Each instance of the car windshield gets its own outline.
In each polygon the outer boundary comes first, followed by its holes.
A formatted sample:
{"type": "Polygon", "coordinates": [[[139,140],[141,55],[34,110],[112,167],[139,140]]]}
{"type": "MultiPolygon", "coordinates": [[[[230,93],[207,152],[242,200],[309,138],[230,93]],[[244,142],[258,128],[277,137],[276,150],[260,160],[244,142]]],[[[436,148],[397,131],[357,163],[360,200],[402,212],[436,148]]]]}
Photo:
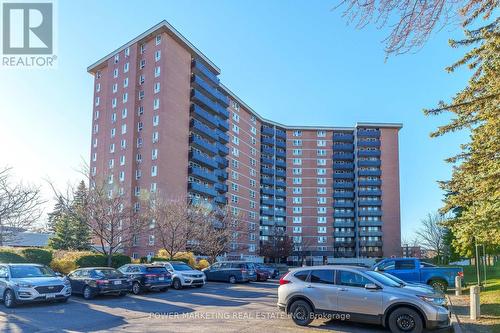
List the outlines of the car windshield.
{"type": "Polygon", "coordinates": [[[179,271],[185,271],[192,270],[192,268],[186,264],[171,264],[174,270],[179,271]]]}
{"type": "Polygon", "coordinates": [[[382,273],[381,274],[391,279],[400,284],[405,285],[406,285],[406,282],[405,282],[397,277],[389,273],[384,273],[386,272],[382,273]]]}
{"type": "Polygon", "coordinates": [[[164,267],[146,267],[145,271],[149,274],[162,274],[167,272],[166,268],[164,267]]]}
{"type": "Polygon", "coordinates": [[[52,277],[56,276],[54,272],[49,268],[45,266],[11,266],[10,269],[12,278],[29,278],[48,277],[52,277]]]}
{"type": "Polygon", "coordinates": [[[401,284],[386,276],[383,273],[375,271],[365,271],[365,273],[377,281],[381,283],[386,286],[395,287],[401,287],[401,284]]]}
{"type": "Polygon", "coordinates": [[[107,278],[113,277],[122,276],[122,273],[114,269],[98,269],[94,271],[97,276],[107,278]]]}

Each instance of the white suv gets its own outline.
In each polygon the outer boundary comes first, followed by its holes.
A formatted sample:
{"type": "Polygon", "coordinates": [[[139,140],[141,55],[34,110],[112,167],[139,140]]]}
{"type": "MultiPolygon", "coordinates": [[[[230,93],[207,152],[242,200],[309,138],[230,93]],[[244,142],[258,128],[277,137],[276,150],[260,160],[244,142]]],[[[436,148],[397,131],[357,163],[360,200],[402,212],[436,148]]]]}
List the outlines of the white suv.
{"type": "Polygon", "coordinates": [[[382,273],[359,267],[351,266],[314,266],[300,268],[292,271],[281,278],[278,293],[278,308],[290,315],[296,324],[303,326],[307,325],[319,316],[328,319],[337,319],[356,322],[362,322],[382,325],[389,328],[394,333],[421,333],[423,329],[450,328],[449,312],[446,306],[446,300],[443,294],[422,287],[409,285],[395,281],[387,277],[382,273]]]}
{"type": "Polygon", "coordinates": [[[189,287],[194,286],[200,288],[206,283],[206,278],[204,273],[198,270],[194,269],[185,263],[180,261],[172,261],[168,262],[155,262],[152,264],[160,265],[164,266],[172,275],[172,287],[177,290],[181,289],[184,287],[189,287]]]}

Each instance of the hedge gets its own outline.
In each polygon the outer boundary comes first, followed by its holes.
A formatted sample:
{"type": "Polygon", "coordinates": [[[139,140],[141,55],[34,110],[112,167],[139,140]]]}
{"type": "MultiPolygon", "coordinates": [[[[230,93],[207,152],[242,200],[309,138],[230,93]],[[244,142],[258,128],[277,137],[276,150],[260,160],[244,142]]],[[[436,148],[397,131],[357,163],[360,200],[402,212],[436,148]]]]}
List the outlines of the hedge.
{"type": "Polygon", "coordinates": [[[0,263],[23,263],[27,262],[25,258],[13,250],[0,250],[0,263]]]}
{"type": "Polygon", "coordinates": [[[107,258],[104,256],[100,254],[94,254],[92,255],[86,255],[82,256],[75,261],[76,265],[79,267],[102,267],[107,266],[107,258]]]}
{"type": "Polygon", "coordinates": [[[53,258],[52,252],[48,250],[41,249],[35,248],[27,248],[22,250],[21,249],[21,253],[24,258],[25,258],[27,262],[41,264],[45,265],[49,265],[53,258]]]}
{"type": "Polygon", "coordinates": [[[132,263],[131,262],[131,258],[128,256],[121,254],[114,254],[112,258],[112,266],[116,268],[118,268],[124,265],[132,263]]]}

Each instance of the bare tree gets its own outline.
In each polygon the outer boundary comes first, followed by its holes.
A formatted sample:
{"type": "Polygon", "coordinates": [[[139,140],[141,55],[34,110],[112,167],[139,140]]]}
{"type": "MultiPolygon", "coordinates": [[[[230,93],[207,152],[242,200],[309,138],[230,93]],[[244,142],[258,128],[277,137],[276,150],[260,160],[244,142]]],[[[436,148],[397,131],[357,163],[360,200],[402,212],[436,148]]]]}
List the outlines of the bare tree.
{"type": "Polygon", "coordinates": [[[436,253],[438,263],[443,261],[443,258],[446,253],[446,248],[447,248],[445,240],[447,234],[447,230],[444,226],[444,223],[449,219],[444,215],[437,213],[429,213],[426,218],[421,221],[422,225],[421,229],[416,232],[417,236],[419,237],[421,246],[427,250],[432,251],[436,253]]]}
{"type": "Polygon", "coordinates": [[[234,244],[238,244],[238,240],[248,232],[244,222],[241,221],[241,213],[234,213],[229,206],[222,207],[205,207],[205,208],[201,207],[197,210],[197,217],[193,219],[197,225],[196,230],[196,236],[194,242],[192,242],[193,248],[201,254],[208,256],[211,262],[215,262],[217,257],[239,249],[231,246],[234,244]]]}
{"type": "Polygon", "coordinates": [[[269,240],[262,242],[260,246],[260,255],[269,258],[273,259],[273,262],[279,261],[280,259],[290,257],[292,253],[294,245],[291,237],[284,233],[280,234],[274,236],[269,240]]]}
{"type": "Polygon", "coordinates": [[[112,256],[117,253],[123,252],[126,248],[134,246],[141,236],[147,226],[147,220],[144,215],[139,213],[140,209],[141,201],[133,204],[128,195],[120,193],[118,188],[106,181],[97,181],[91,178],[91,182],[85,202],[79,205],[73,205],[73,196],[74,190],[71,186],[66,193],[59,192],[52,186],[56,196],[60,201],[66,212],[74,218],[79,219],[89,227],[95,250],[107,257],[107,265],[111,267],[112,261],[112,256]]]}
{"type": "Polygon", "coordinates": [[[41,205],[45,202],[40,199],[40,189],[36,187],[24,185],[20,183],[12,185],[10,181],[10,168],[5,168],[0,171],[0,246],[4,245],[6,241],[14,240],[17,233],[33,226],[35,222],[39,219],[42,213],[41,205]]]}
{"type": "Polygon", "coordinates": [[[179,198],[169,199],[165,197],[160,193],[150,197],[150,202],[146,217],[155,228],[155,234],[162,246],[172,259],[180,252],[185,251],[189,242],[195,239],[196,229],[201,223],[197,223],[200,216],[200,207],[192,204],[185,198],[179,198]]]}
{"type": "Polygon", "coordinates": [[[467,26],[477,17],[482,15],[484,19],[488,19],[499,4],[498,0],[437,0],[431,1],[409,0],[402,1],[398,0],[342,0],[335,8],[344,7],[343,16],[347,18],[348,22],[355,24],[357,28],[362,28],[373,22],[380,28],[388,25],[392,30],[384,41],[386,45],[385,50],[387,54],[402,54],[422,47],[433,31],[441,29],[452,22],[461,21],[462,26],[467,26]]]}

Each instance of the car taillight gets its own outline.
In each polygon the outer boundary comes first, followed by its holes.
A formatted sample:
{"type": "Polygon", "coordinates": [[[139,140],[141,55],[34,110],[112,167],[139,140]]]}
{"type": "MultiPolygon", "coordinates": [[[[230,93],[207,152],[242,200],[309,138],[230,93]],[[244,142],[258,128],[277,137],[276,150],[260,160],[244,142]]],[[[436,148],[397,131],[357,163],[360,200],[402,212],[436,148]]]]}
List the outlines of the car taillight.
{"type": "Polygon", "coordinates": [[[280,285],[284,285],[289,283],[293,283],[291,281],[286,279],[286,278],[288,274],[288,273],[284,275],[280,278],[279,283],[280,285]]]}
{"type": "Polygon", "coordinates": [[[247,270],[245,269],[241,269],[241,273],[247,273],[247,270]]]}
{"type": "Polygon", "coordinates": [[[146,274],[145,276],[147,279],[151,279],[156,277],[158,275],[154,274],[146,274]]]}
{"type": "Polygon", "coordinates": [[[109,282],[109,280],[96,280],[96,284],[101,285],[110,283],[109,282]]]}

